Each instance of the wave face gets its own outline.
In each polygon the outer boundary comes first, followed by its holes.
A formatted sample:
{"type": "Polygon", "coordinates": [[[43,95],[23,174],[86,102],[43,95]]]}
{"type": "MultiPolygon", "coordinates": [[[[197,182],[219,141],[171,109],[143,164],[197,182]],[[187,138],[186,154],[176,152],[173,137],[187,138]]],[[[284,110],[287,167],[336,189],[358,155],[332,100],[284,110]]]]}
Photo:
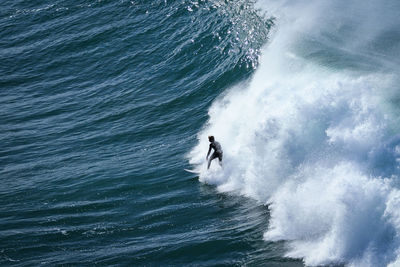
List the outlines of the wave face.
{"type": "Polygon", "coordinates": [[[399,80],[400,60],[397,55],[400,51],[400,3],[396,1],[277,1],[258,1],[258,6],[276,21],[272,38],[263,49],[260,64],[250,81],[232,87],[215,101],[209,111],[209,120],[198,134],[198,143],[188,155],[191,163],[201,171],[200,178],[202,182],[216,185],[220,191],[233,192],[250,197],[270,206],[271,218],[263,239],[270,241],[287,240],[287,257],[302,258],[306,265],[312,266],[332,264],[344,264],[350,266],[400,266],[400,196],[399,185],[400,165],[399,80]],[[210,170],[206,172],[204,160],[208,147],[207,137],[210,133],[214,135],[224,148],[224,165],[222,171],[214,161],[210,170]]]}

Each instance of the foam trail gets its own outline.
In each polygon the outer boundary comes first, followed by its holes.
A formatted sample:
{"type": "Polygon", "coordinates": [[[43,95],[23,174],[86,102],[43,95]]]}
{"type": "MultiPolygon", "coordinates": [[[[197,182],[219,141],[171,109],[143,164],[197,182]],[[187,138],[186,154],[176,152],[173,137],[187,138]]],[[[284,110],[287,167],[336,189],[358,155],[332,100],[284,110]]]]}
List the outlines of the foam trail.
{"type": "Polygon", "coordinates": [[[260,66],[251,81],[232,88],[212,105],[209,111],[210,119],[198,136],[200,142],[190,153],[190,162],[202,170],[200,181],[214,184],[222,191],[233,191],[256,199],[263,203],[270,203],[271,217],[270,224],[264,236],[266,240],[288,240],[288,257],[302,258],[307,265],[314,266],[335,263],[343,263],[349,266],[400,266],[400,193],[399,189],[400,161],[400,131],[398,98],[399,66],[396,55],[400,52],[400,41],[396,39],[381,39],[387,35],[395,34],[400,23],[396,3],[392,1],[337,1],[333,3],[326,1],[261,1],[258,5],[277,17],[277,27],[274,36],[264,49],[260,66]],[[224,167],[221,171],[215,162],[210,171],[205,171],[205,157],[208,146],[208,134],[214,134],[224,149],[224,167]]]}

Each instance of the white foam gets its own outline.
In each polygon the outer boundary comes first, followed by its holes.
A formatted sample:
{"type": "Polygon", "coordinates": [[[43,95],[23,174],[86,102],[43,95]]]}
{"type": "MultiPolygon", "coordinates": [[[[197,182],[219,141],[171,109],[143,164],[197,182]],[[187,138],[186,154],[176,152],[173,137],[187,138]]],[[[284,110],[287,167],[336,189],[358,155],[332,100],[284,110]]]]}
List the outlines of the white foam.
{"type": "MultiPolygon", "coordinates": [[[[330,29],[325,20],[320,23],[324,8],[332,7],[334,11],[340,10],[340,4],[332,4],[322,1],[315,5],[296,0],[294,7],[290,2],[262,1],[261,6],[268,2],[271,11],[275,6],[283,18],[275,34],[264,50],[260,66],[251,81],[235,86],[213,104],[209,111],[210,119],[198,136],[199,144],[189,153],[190,162],[203,168],[199,178],[203,182],[214,184],[222,191],[234,191],[265,203],[272,203],[270,224],[263,238],[269,240],[287,240],[289,245],[287,257],[303,258],[306,264],[313,266],[334,263],[344,263],[350,266],[396,266],[400,261],[400,193],[398,189],[400,169],[400,140],[397,108],[392,105],[389,98],[394,95],[398,73],[383,72],[378,68],[372,68],[367,71],[351,68],[352,64],[344,60],[335,59],[335,65],[323,54],[317,60],[309,55],[319,51],[320,46],[304,47],[310,43],[309,35],[323,43],[324,49],[334,44],[323,39],[323,34],[330,29]],[[215,161],[210,171],[205,171],[205,158],[208,147],[207,137],[212,133],[222,145],[224,152],[224,166],[222,170],[215,161]],[[344,69],[336,68],[343,63],[344,69]]],[[[345,42],[346,53],[359,56],[364,54],[359,45],[350,39],[345,42]]],[[[348,11],[338,14],[328,14],[327,22],[340,18],[343,28],[350,18],[348,11]]],[[[365,36],[365,40],[372,40],[383,27],[378,22],[369,36],[365,36]]],[[[373,9],[377,3],[372,0],[366,9],[373,9]]],[[[362,4],[351,0],[350,9],[362,4]]],[[[356,27],[364,30],[365,25],[361,23],[356,27]]]]}

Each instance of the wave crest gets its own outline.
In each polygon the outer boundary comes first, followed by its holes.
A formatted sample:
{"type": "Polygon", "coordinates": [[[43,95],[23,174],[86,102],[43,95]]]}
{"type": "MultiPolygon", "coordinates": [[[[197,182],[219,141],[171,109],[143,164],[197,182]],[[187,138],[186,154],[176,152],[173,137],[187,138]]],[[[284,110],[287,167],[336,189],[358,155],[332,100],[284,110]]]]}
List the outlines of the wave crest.
{"type": "MultiPolygon", "coordinates": [[[[353,266],[395,266],[400,256],[400,194],[399,190],[400,158],[399,111],[392,99],[399,79],[391,64],[381,65],[382,61],[371,57],[352,42],[347,43],[345,50],[335,47],[335,42],[325,39],[326,25],[318,25],[320,15],[305,19],[285,19],[286,22],[301,21],[300,25],[292,27],[284,22],[280,24],[270,43],[264,49],[260,65],[251,81],[235,86],[213,104],[209,111],[209,120],[198,136],[199,142],[189,154],[190,163],[201,170],[200,181],[217,185],[220,191],[234,191],[258,200],[265,204],[270,203],[271,219],[264,238],[268,240],[287,240],[289,245],[288,257],[303,258],[306,264],[313,266],[334,263],[343,263],[353,266]],[[208,146],[206,137],[212,133],[224,148],[224,167],[221,171],[216,163],[206,172],[204,160],[208,146]],[[319,28],[312,32],[313,26],[319,28]]],[[[379,36],[378,32],[382,25],[374,29],[374,36],[379,36]]],[[[336,19],[346,17],[346,13],[338,15],[336,19]]],[[[310,9],[314,12],[324,4],[310,9]]],[[[344,20],[350,26],[354,26],[351,21],[344,20]]],[[[334,15],[327,19],[334,20],[334,15]]],[[[371,35],[366,38],[371,42],[371,35]]],[[[289,17],[296,13],[288,13],[289,17]]]]}

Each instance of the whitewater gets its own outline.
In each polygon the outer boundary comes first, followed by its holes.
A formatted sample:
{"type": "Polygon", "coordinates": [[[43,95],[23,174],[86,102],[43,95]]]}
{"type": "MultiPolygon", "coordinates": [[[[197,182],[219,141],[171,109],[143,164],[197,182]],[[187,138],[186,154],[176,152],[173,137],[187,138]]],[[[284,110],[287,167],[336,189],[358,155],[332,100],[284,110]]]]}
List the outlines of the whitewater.
{"type": "Polygon", "coordinates": [[[237,84],[226,91],[215,101],[209,110],[209,119],[197,136],[198,144],[187,154],[191,164],[201,171],[199,181],[217,186],[219,191],[243,195],[252,198],[269,207],[271,218],[265,228],[264,239],[268,241],[286,240],[287,248],[286,257],[302,259],[307,266],[338,264],[350,266],[400,266],[400,135],[399,110],[400,30],[400,3],[396,1],[274,1],[265,0],[257,2],[258,9],[274,20],[275,24],[271,38],[263,48],[259,66],[250,80],[237,84]],[[224,165],[222,170],[214,161],[210,170],[206,170],[205,158],[208,147],[207,137],[212,133],[221,144],[224,151],[224,165]]]}

